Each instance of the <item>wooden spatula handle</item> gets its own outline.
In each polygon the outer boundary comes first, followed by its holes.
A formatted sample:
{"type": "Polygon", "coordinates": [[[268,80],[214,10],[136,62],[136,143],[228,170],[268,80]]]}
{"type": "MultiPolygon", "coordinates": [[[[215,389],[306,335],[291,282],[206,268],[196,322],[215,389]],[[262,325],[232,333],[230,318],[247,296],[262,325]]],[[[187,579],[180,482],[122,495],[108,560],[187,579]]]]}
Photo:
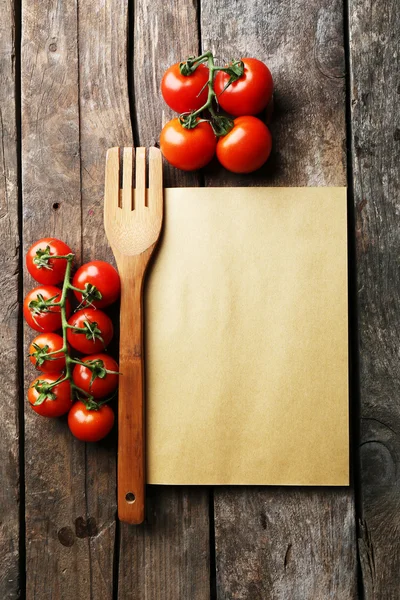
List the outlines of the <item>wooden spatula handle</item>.
{"type": "Polygon", "coordinates": [[[144,415],[144,370],[143,347],[143,318],[142,297],[143,281],[145,266],[140,259],[146,257],[130,257],[123,274],[120,269],[122,285],[121,294],[120,329],[119,387],[118,402],[118,515],[120,520],[133,524],[139,524],[143,522],[145,513],[145,438],[144,415]]]}

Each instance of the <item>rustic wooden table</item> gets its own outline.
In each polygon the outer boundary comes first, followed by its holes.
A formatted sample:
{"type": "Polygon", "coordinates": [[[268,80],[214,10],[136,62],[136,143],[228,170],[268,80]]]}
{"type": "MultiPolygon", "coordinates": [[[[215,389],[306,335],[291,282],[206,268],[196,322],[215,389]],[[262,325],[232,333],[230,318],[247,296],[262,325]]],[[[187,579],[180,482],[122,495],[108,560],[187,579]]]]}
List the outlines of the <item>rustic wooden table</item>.
{"type": "Polygon", "coordinates": [[[0,112],[1,130],[0,159],[0,278],[1,459],[0,468],[0,597],[4,599],[237,600],[399,599],[400,595],[399,484],[400,437],[399,380],[399,188],[400,135],[398,71],[400,18],[397,0],[220,0],[160,1],[136,0],[0,0],[0,112]],[[135,528],[117,522],[115,496],[116,439],[96,446],[73,442],[64,421],[39,420],[25,403],[23,388],[33,376],[24,358],[31,331],[22,332],[21,299],[31,283],[23,272],[23,252],[36,239],[50,233],[68,241],[82,259],[111,258],[101,222],[105,150],[112,145],[154,145],[163,122],[171,115],[160,98],[159,83],[165,67],[200,50],[212,49],[220,59],[251,55],[269,63],[276,83],[273,157],[257,176],[233,176],[214,165],[200,173],[187,174],[165,167],[166,186],[272,185],[276,186],[349,185],[352,483],[350,489],[244,488],[191,488],[151,487],[148,491],[148,524],[135,528]]]}

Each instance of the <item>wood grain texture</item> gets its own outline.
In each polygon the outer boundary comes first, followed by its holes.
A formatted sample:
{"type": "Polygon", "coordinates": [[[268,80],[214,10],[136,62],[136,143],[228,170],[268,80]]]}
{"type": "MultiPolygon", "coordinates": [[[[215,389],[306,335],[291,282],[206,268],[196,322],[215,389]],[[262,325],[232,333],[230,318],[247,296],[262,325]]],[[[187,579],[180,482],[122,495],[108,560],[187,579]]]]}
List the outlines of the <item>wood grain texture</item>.
{"type": "MultiPolygon", "coordinates": [[[[136,145],[149,146],[157,144],[161,130],[164,124],[177,115],[164,103],[160,90],[162,75],[169,66],[190,56],[197,55],[199,48],[199,40],[197,28],[197,2],[182,2],[174,0],[166,4],[159,0],[154,1],[135,1],[134,12],[134,28],[133,32],[134,48],[133,73],[133,87],[132,92],[135,115],[133,115],[135,131],[139,141],[135,140],[136,145]]],[[[164,187],[198,186],[200,180],[199,173],[183,172],[165,165],[164,187]]]]}
{"type": "Polygon", "coordinates": [[[133,142],[129,103],[127,72],[131,66],[128,62],[127,51],[128,19],[128,0],[80,0],[79,5],[79,73],[80,95],[82,186],[83,234],[83,261],[95,258],[113,261],[113,256],[104,231],[103,219],[104,173],[107,148],[116,147],[132,146],[133,142]]]}
{"type": "Polygon", "coordinates": [[[0,270],[2,278],[0,289],[0,393],[1,397],[0,410],[0,451],[2,458],[0,465],[0,562],[1,566],[0,579],[0,597],[5,600],[17,598],[19,594],[19,475],[20,471],[19,458],[19,423],[18,406],[19,402],[18,363],[18,281],[19,271],[18,206],[16,104],[15,71],[15,8],[13,0],[0,0],[0,7],[2,22],[0,33],[0,237],[1,241],[0,260],[0,270]]]}
{"type": "Polygon", "coordinates": [[[350,0],[349,7],[351,84],[352,152],[356,230],[357,277],[359,326],[361,422],[360,446],[361,466],[361,505],[362,517],[359,545],[365,600],[385,600],[399,597],[400,548],[398,534],[400,525],[399,512],[400,411],[398,399],[400,392],[398,341],[400,324],[398,272],[398,259],[400,252],[399,214],[400,210],[400,183],[399,44],[400,14],[396,0],[386,0],[378,5],[360,0],[350,0]]]}
{"type": "MultiPolygon", "coordinates": [[[[24,0],[22,7],[22,43],[21,66],[22,88],[22,167],[24,251],[36,240],[46,235],[54,235],[66,241],[80,255],[81,233],[77,36],[76,3],[61,3],[56,0],[24,0]]],[[[27,598],[42,600],[61,598],[88,599],[90,595],[90,551],[87,537],[83,533],[86,520],[84,445],[72,437],[64,419],[42,419],[26,404],[25,417],[26,529],[26,556],[27,598]]],[[[25,371],[25,382],[27,387],[35,375],[27,360],[25,371]]],[[[35,284],[25,271],[24,276],[25,293],[35,284]]],[[[35,333],[25,326],[25,349],[35,333]]]]}
{"type": "Polygon", "coordinates": [[[167,486],[147,486],[147,504],[146,508],[147,522],[144,526],[132,526],[121,524],[121,545],[118,594],[119,600],[206,600],[210,599],[208,525],[206,517],[208,513],[208,500],[205,491],[167,486]]]}
{"type": "MultiPolygon", "coordinates": [[[[202,0],[201,29],[203,50],[212,49],[220,60],[252,55],[262,59],[270,66],[275,82],[275,107],[271,125],[274,142],[273,154],[265,167],[252,176],[234,175],[213,164],[206,171],[206,185],[345,185],[345,96],[342,5],[340,1],[316,0],[309,2],[276,2],[256,0],[252,2],[220,2],[217,12],[212,1],[202,0]]],[[[215,526],[218,599],[253,600],[294,598],[320,600],[328,598],[352,599],[356,597],[355,527],[353,493],[351,489],[310,489],[272,488],[246,489],[233,488],[215,490],[215,526]]]]}
{"type": "Polygon", "coordinates": [[[352,516],[348,509],[348,498],[343,494],[339,494],[334,490],[311,490],[306,493],[301,489],[293,490],[284,487],[269,492],[264,488],[245,489],[237,488],[234,493],[216,494],[216,512],[215,516],[218,594],[218,600],[239,599],[264,600],[268,598],[329,599],[355,598],[354,571],[348,557],[354,555],[354,524],[352,516]]]}
{"type": "MultiPolygon", "coordinates": [[[[130,117],[127,78],[127,50],[128,0],[80,0],[78,6],[79,88],[82,217],[82,262],[97,258],[114,263],[114,258],[105,235],[103,221],[104,175],[106,152],[108,148],[116,146],[131,146],[133,141],[130,117]]],[[[86,494],[89,518],[97,525],[89,537],[91,555],[91,574],[93,599],[109,600],[112,596],[116,538],[116,458],[117,436],[115,432],[100,444],[88,444],[86,450],[86,494]]],[[[108,312],[116,325],[118,319],[118,306],[113,306],[108,312]]],[[[109,349],[116,359],[118,354],[118,339],[114,339],[109,349]]]]}
{"type": "Polygon", "coordinates": [[[202,50],[212,50],[221,65],[233,57],[253,56],[265,61],[270,67],[274,80],[274,110],[270,127],[273,138],[273,152],[267,164],[252,176],[230,174],[215,162],[206,174],[206,185],[240,185],[313,186],[346,185],[345,93],[342,4],[341,0],[313,0],[309,2],[285,0],[281,2],[254,0],[250,2],[239,0],[233,4],[230,0],[220,2],[216,11],[212,0],[203,0],[201,14],[202,50]]]}
{"type": "Polygon", "coordinates": [[[119,257],[117,263],[121,278],[120,352],[120,370],[118,394],[118,461],[117,488],[118,518],[123,522],[137,525],[143,523],[145,516],[145,484],[146,480],[145,457],[144,367],[143,348],[143,285],[145,273],[154,245],[137,257],[129,257],[129,261],[119,257]]]}
{"type": "Polygon", "coordinates": [[[147,268],[160,234],[163,218],[163,200],[162,157],[159,149],[153,147],[148,150],[149,174],[148,189],[146,189],[146,149],[127,147],[121,149],[116,147],[108,150],[106,160],[104,202],[104,222],[105,230],[116,260],[121,281],[119,377],[118,394],[118,447],[117,492],[118,516],[121,521],[137,525],[143,523],[145,516],[145,410],[143,331],[144,316],[143,312],[143,293],[147,268]],[[122,170],[122,190],[119,182],[122,170]]]}
{"type": "MultiPolygon", "coordinates": [[[[120,600],[176,600],[183,597],[192,600],[209,600],[209,546],[208,491],[203,489],[191,489],[151,486],[147,493],[147,523],[137,528],[121,524],[121,535],[118,592],[120,600]]],[[[135,135],[135,145],[150,146],[158,140],[162,124],[173,115],[163,102],[159,90],[162,74],[169,65],[198,51],[199,41],[196,23],[197,7],[190,2],[180,3],[176,0],[167,4],[159,0],[153,1],[146,0],[135,3],[130,33],[133,37],[133,73],[131,94],[135,135]]],[[[200,175],[180,172],[169,167],[164,163],[164,186],[182,186],[199,185],[200,175]]]]}

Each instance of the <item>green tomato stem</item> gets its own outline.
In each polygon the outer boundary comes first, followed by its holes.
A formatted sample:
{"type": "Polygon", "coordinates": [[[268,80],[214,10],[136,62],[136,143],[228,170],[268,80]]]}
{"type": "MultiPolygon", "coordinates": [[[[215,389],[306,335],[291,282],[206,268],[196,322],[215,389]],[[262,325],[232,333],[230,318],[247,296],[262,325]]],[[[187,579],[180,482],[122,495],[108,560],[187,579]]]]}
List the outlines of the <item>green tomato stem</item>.
{"type": "Polygon", "coordinates": [[[65,259],[69,260],[69,259],[73,260],[75,255],[72,253],[65,255],[50,255],[49,258],[54,259],[65,259]]]}
{"type": "Polygon", "coordinates": [[[84,293],[86,291],[82,289],[76,287],[71,284],[69,284],[68,287],[70,289],[76,291],[80,293],[84,293]]]}
{"type": "Polygon", "coordinates": [[[67,330],[70,326],[68,324],[66,314],[66,304],[68,289],[69,289],[71,272],[74,255],[70,256],[72,257],[67,258],[67,265],[65,273],[61,297],[60,301],[61,307],[62,334],[63,336],[63,346],[65,349],[65,356],[66,368],[65,372],[68,379],[71,380],[71,359],[68,352],[67,335],[67,330]]]}
{"type": "Polygon", "coordinates": [[[70,358],[70,363],[73,364],[81,365],[81,366],[86,364],[82,361],[78,359],[76,359],[70,358]]]}
{"type": "Polygon", "coordinates": [[[72,381],[71,383],[71,387],[74,391],[78,393],[83,394],[86,396],[87,400],[93,401],[94,399],[94,397],[89,393],[78,386],[72,381]]]}
{"type": "MultiPolygon", "coordinates": [[[[56,386],[70,379],[69,378],[65,373],[65,376],[62,378],[56,381],[50,383],[46,383],[46,387],[49,391],[50,390],[56,386]]],[[[43,375],[44,376],[45,376],[44,372],[43,375]]]]}
{"type": "Polygon", "coordinates": [[[68,380],[73,388],[71,368],[72,360],[68,353],[67,334],[67,328],[74,328],[67,323],[66,306],[67,295],[70,285],[70,279],[74,254],[69,254],[65,256],[52,256],[52,258],[64,258],[67,260],[67,264],[65,273],[60,301],[56,303],[52,303],[52,306],[60,306],[61,321],[63,342],[63,348],[48,354],[48,355],[63,353],[65,356],[65,361],[66,365],[64,378],[48,385],[49,389],[50,389],[63,382],[68,380]]]}
{"type": "Polygon", "coordinates": [[[64,345],[61,349],[55,350],[51,352],[46,353],[46,358],[50,356],[61,354],[65,354],[67,351],[67,347],[64,347],[64,345]]]}
{"type": "Polygon", "coordinates": [[[213,83],[216,70],[218,70],[214,63],[214,58],[211,52],[207,52],[198,58],[201,59],[207,58],[208,67],[209,71],[209,76],[207,84],[208,88],[208,95],[206,103],[200,108],[192,113],[191,114],[192,117],[196,117],[198,115],[203,111],[209,109],[212,105],[213,100],[217,98],[213,88],[213,83]]]}
{"type": "MultiPolygon", "coordinates": [[[[69,290],[73,290],[82,293],[86,291],[78,288],[70,284],[72,265],[75,255],[71,253],[67,255],[51,255],[51,259],[67,259],[67,264],[60,299],[59,301],[50,303],[45,306],[59,306],[60,308],[63,345],[61,349],[48,353],[48,356],[59,354],[65,354],[65,375],[59,380],[45,385],[48,392],[55,386],[69,380],[72,394],[86,403],[94,403],[94,398],[92,395],[76,385],[73,381],[72,374],[73,365],[78,364],[84,364],[89,368],[91,367],[78,359],[76,360],[69,355],[67,339],[67,330],[72,329],[82,334],[84,330],[68,324],[66,310],[67,295],[69,290]],[[86,396],[85,400],[80,399],[80,394],[86,396]]],[[[112,398],[106,398],[99,403],[96,403],[96,406],[101,406],[112,398]]],[[[108,373],[115,373],[112,371],[105,371],[108,373]]]]}
{"type": "Polygon", "coordinates": [[[185,63],[181,63],[185,67],[183,70],[185,75],[190,76],[200,63],[207,62],[209,73],[209,77],[207,82],[208,92],[207,102],[201,107],[195,111],[188,114],[181,114],[179,118],[181,125],[187,129],[192,129],[197,126],[200,122],[207,120],[198,118],[204,110],[208,110],[211,116],[210,122],[216,136],[226,135],[232,129],[234,124],[232,119],[223,115],[218,115],[214,108],[214,102],[218,106],[218,99],[214,89],[214,83],[215,73],[218,71],[228,72],[231,77],[226,87],[242,75],[244,66],[242,60],[233,61],[230,66],[220,67],[215,65],[212,52],[208,51],[196,58],[191,58],[185,63]]]}

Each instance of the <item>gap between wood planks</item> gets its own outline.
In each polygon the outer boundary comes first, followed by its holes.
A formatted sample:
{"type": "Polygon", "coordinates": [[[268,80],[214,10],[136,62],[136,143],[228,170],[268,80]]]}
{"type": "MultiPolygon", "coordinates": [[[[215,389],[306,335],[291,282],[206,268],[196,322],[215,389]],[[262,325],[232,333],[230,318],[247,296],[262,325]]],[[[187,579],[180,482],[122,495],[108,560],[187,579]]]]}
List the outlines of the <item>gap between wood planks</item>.
{"type": "Polygon", "coordinates": [[[132,135],[135,146],[139,146],[139,133],[137,121],[134,90],[135,82],[133,69],[129,67],[134,64],[134,27],[135,21],[134,0],[128,0],[128,20],[127,43],[127,82],[129,106],[130,117],[131,121],[132,135]]]}
{"type": "Polygon", "coordinates": [[[22,250],[23,230],[22,185],[22,135],[21,131],[22,119],[21,68],[21,45],[22,23],[22,0],[15,0],[14,9],[15,47],[15,106],[17,141],[17,153],[18,217],[19,255],[18,263],[19,267],[18,292],[19,313],[17,338],[19,347],[17,370],[18,374],[18,383],[19,403],[18,407],[19,441],[19,538],[18,542],[19,556],[19,592],[20,598],[26,598],[26,538],[25,533],[26,529],[25,508],[25,434],[24,411],[25,398],[24,389],[24,358],[23,319],[22,309],[23,297],[23,278],[24,258],[22,250]]]}
{"type": "Polygon", "coordinates": [[[358,553],[358,547],[361,509],[360,456],[358,451],[360,440],[360,433],[359,428],[361,409],[360,400],[359,367],[358,311],[357,306],[357,270],[355,232],[356,231],[352,155],[352,146],[353,134],[351,114],[351,84],[349,1],[343,0],[343,34],[345,65],[345,90],[346,152],[347,198],[348,248],[348,309],[349,331],[349,406],[350,460],[351,478],[354,491],[354,503],[356,535],[357,567],[357,592],[360,600],[364,599],[364,594],[361,569],[358,553]]]}

